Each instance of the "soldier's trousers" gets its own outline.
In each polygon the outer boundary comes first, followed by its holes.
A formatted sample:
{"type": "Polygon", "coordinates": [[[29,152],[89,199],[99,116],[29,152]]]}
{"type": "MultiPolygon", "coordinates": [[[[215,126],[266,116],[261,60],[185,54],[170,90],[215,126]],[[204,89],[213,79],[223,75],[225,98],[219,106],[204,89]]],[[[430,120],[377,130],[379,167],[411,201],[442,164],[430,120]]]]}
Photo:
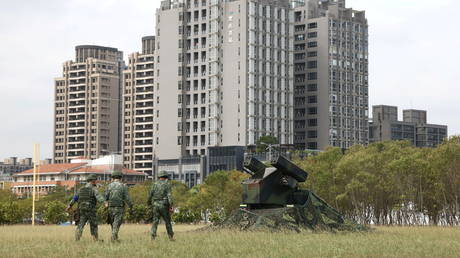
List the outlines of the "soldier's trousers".
{"type": "Polygon", "coordinates": [[[88,222],[90,226],[91,235],[96,239],[98,238],[98,226],[97,221],[96,210],[89,210],[91,211],[84,210],[80,210],[80,220],[77,226],[75,234],[75,238],[77,241],[81,238],[85,224],[88,222]]]}
{"type": "Polygon", "coordinates": [[[124,207],[109,207],[108,211],[108,215],[110,218],[112,230],[112,240],[118,240],[118,234],[120,227],[123,222],[124,214],[125,214],[124,207]]]}
{"type": "Polygon", "coordinates": [[[152,208],[153,210],[153,222],[151,230],[151,238],[155,238],[157,234],[157,229],[160,219],[160,217],[162,217],[165,223],[166,229],[169,237],[172,238],[174,234],[173,231],[171,221],[171,217],[169,211],[169,205],[168,205],[161,202],[157,204],[154,204],[152,208]]]}

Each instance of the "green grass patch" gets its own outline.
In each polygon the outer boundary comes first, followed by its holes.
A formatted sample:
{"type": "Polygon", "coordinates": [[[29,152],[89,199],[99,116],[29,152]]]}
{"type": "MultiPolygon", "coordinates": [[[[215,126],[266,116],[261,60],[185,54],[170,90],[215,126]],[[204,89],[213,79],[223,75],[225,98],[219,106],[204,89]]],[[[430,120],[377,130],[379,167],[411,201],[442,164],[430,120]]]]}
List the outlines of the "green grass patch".
{"type": "Polygon", "coordinates": [[[90,237],[88,225],[86,225],[82,240],[74,243],[74,226],[24,226],[0,226],[0,257],[460,257],[460,229],[443,227],[377,227],[373,232],[359,233],[279,233],[220,231],[193,231],[200,226],[186,225],[178,225],[174,226],[177,241],[169,242],[163,225],[159,226],[159,237],[153,243],[149,237],[150,225],[123,225],[120,232],[121,243],[114,244],[110,242],[110,226],[104,225],[99,227],[100,238],[105,242],[93,242],[90,237]]]}

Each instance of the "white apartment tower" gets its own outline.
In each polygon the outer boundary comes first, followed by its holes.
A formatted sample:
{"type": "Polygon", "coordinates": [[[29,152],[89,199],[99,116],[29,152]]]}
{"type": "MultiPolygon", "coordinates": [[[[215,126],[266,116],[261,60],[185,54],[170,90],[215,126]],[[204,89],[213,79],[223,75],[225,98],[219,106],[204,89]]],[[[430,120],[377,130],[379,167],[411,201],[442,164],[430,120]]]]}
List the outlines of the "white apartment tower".
{"type": "Polygon", "coordinates": [[[154,127],[154,145],[155,159],[170,159],[205,154],[208,147],[217,146],[244,146],[255,143],[260,136],[271,135],[276,137],[284,144],[293,144],[293,13],[289,0],[163,0],[156,16],[155,80],[154,127]]]}
{"type": "Polygon", "coordinates": [[[121,146],[121,125],[120,117],[121,103],[119,99],[121,86],[121,72],[124,67],[123,58],[123,53],[114,48],[88,45],[76,46],[76,56],[75,61],[68,61],[63,64],[63,76],[55,79],[54,149],[54,163],[69,163],[71,159],[82,156],[93,159],[105,154],[119,151],[121,146]]]}
{"type": "Polygon", "coordinates": [[[154,60],[155,36],[142,37],[142,53],[137,52],[130,55],[127,69],[123,72],[124,80],[123,107],[124,105],[123,128],[123,160],[125,167],[149,174],[153,174],[153,146],[154,136],[153,132],[154,120],[154,60]]]}
{"type": "Polygon", "coordinates": [[[329,146],[348,148],[355,144],[366,145],[368,141],[368,26],[364,11],[358,11],[345,7],[345,0],[304,0],[295,1],[294,16],[295,21],[294,26],[294,83],[295,87],[294,102],[295,107],[294,112],[295,119],[294,124],[295,137],[294,142],[297,149],[323,149],[329,146]]]}

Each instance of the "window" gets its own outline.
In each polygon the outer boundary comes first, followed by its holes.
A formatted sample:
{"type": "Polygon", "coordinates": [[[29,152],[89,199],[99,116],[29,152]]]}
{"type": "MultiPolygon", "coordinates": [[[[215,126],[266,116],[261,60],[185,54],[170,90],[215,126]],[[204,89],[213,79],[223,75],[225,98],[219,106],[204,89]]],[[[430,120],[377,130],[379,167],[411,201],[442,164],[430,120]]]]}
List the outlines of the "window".
{"type": "Polygon", "coordinates": [[[318,27],[316,22],[312,23],[309,23],[308,26],[309,29],[317,28],[318,27]]]}
{"type": "Polygon", "coordinates": [[[308,138],[317,138],[317,131],[315,130],[309,130],[307,133],[308,138]]]}
{"type": "Polygon", "coordinates": [[[316,80],[317,78],[317,72],[312,72],[307,74],[307,79],[310,80],[316,80]]]}
{"type": "Polygon", "coordinates": [[[317,126],[317,119],[308,119],[308,126],[315,127],[313,126],[317,126]]]}
{"type": "Polygon", "coordinates": [[[310,149],[314,150],[318,149],[317,142],[308,142],[307,144],[307,148],[310,149]]]}
{"type": "Polygon", "coordinates": [[[307,91],[311,92],[316,91],[317,91],[317,84],[308,84],[307,87],[307,91]]]}
{"type": "Polygon", "coordinates": [[[314,96],[308,96],[307,99],[308,103],[312,104],[317,103],[317,97],[316,95],[314,96]]]}
{"type": "Polygon", "coordinates": [[[307,51],[307,56],[310,57],[316,57],[317,55],[317,51],[309,51],[308,53],[307,51]]]}
{"type": "Polygon", "coordinates": [[[298,34],[300,35],[295,35],[294,40],[297,41],[301,41],[305,40],[305,35],[303,34],[298,34]]]}
{"type": "Polygon", "coordinates": [[[307,68],[317,68],[317,61],[308,61],[307,66],[307,68]]]}
{"type": "Polygon", "coordinates": [[[316,38],[317,36],[317,32],[310,32],[307,34],[307,38],[316,38]]]}
{"type": "Polygon", "coordinates": [[[315,41],[311,41],[313,42],[308,42],[308,43],[307,47],[310,48],[317,47],[317,42],[315,41]]]}
{"type": "Polygon", "coordinates": [[[308,109],[308,114],[311,115],[316,115],[317,113],[317,107],[311,107],[309,108],[308,109]]]}

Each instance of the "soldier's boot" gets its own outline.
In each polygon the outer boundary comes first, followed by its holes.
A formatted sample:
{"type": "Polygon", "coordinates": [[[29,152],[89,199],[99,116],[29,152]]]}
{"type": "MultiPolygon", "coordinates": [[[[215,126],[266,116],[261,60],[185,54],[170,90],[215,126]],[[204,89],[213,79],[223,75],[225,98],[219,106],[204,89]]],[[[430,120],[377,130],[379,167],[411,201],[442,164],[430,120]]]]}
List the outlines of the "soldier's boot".
{"type": "Polygon", "coordinates": [[[82,230],[81,232],[78,228],[75,233],[75,241],[80,241],[80,239],[82,235],[82,230]]]}
{"type": "Polygon", "coordinates": [[[103,242],[103,240],[98,238],[98,235],[92,235],[92,240],[96,242],[103,242]]]}
{"type": "Polygon", "coordinates": [[[176,241],[176,240],[173,235],[169,235],[169,240],[172,241],[176,241]]]}
{"type": "Polygon", "coordinates": [[[111,238],[111,242],[120,242],[120,239],[119,241],[118,236],[114,235],[112,235],[111,238]]]}

